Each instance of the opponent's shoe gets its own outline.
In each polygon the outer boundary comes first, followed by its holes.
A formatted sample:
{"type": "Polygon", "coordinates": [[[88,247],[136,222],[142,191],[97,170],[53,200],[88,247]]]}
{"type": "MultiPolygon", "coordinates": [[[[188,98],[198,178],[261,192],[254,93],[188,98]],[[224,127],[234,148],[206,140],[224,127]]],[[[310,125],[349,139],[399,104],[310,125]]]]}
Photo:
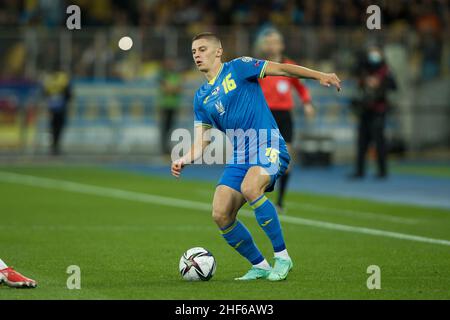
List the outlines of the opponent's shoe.
{"type": "Polygon", "coordinates": [[[244,276],[237,278],[234,279],[237,280],[244,280],[242,281],[261,279],[266,279],[270,273],[271,271],[272,270],[268,270],[259,268],[252,266],[252,267],[244,276]]]}
{"type": "Polygon", "coordinates": [[[9,267],[4,269],[0,270],[0,284],[3,283],[10,287],[15,288],[34,288],[38,285],[36,281],[26,277],[21,274],[13,269],[12,267],[9,267]]]}
{"type": "Polygon", "coordinates": [[[292,268],[293,267],[293,263],[291,259],[290,258],[286,259],[278,257],[275,257],[275,261],[274,266],[271,271],[267,278],[270,281],[276,281],[285,280],[289,272],[292,268]]]}

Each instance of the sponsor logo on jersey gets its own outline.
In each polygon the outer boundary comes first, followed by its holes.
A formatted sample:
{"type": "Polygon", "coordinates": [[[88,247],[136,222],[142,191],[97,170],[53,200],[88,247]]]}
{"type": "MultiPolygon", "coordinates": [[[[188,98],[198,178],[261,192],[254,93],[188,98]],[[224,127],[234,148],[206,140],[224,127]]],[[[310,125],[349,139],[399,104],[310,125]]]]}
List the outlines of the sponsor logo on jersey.
{"type": "Polygon", "coordinates": [[[245,240],[241,240],[241,241],[237,243],[234,247],[236,250],[244,241],[245,240]]]}
{"type": "Polygon", "coordinates": [[[212,91],[211,96],[213,96],[217,95],[220,91],[220,86],[218,86],[212,91]]]}

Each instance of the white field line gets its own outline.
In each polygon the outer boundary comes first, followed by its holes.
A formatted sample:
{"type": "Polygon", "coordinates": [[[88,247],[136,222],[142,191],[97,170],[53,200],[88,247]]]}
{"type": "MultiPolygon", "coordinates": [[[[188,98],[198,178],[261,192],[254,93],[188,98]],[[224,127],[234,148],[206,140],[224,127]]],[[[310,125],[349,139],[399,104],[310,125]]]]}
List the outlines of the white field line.
{"type": "Polygon", "coordinates": [[[407,224],[417,224],[425,221],[421,219],[398,217],[380,213],[362,211],[358,210],[342,209],[337,209],[335,208],[322,206],[314,204],[306,203],[287,202],[288,207],[290,207],[307,210],[314,212],[338,215],[370,220],[385,221],[396,223],[407,224]]]}
{"type": "MultiPolygon", "coordinates": [[[[56,179],[44,178],[0,171],[0,181],[42,188],[61,190],[77,193],[115,198],[132,201],[142,202],[187,209],[211,211],[211,204],[195,201],[141,193],[112,188],[96,186],[56,179]]],[[[352,226],[290,216],[284,215],[279,216],[281,221],[292,224],[303,225],[327,229],[385,237],[412,241],[450,246],[450,240],[437,239],[370,228],[352,226]]],[[[253,211],[246,209],[242,209],[239,214],[249,217],[253,217],[253,211]]]]}
{"type": "MultiPolygon", "coordinates": [[[[301,203],[287,201],[287,208],[291,208],[305,210],[313,212],[329,214],[340,216],[348,216],[354,218],[365,220],[385,221],[394,223],[405,224],[409,224],[411,225],[421,223],[428,221],[427,219],[415,218],[399,217],[381,213],[363,211],[359,210],[343,209],[339,209],[305,202],[301,203]]],[[[207,196],[212,197],[215,191],[201,188],[195,190],[195,193],[201,196],[207,196]]]]}
{"type": "MultiPolygon", "coordinates": [[[[204,230],[207,228],[214,229],[214,226],[210,226],[188,225],[140,225],[126,225],[122,226],[114,225],[72,225],[68,224],[48,225],[39,225],[35,224],[30,226],[26,226],[27,230],[48,231],[65,231],[69,232],[74,231],[97,231],[120,232],[151,232],[151,230],[166,231],[170,230],[174,232],[196,232],[204,230]]],[[[0,225],[0,230],[13,230],[19,228],[25,228],[21,225],[0,225]]]]}

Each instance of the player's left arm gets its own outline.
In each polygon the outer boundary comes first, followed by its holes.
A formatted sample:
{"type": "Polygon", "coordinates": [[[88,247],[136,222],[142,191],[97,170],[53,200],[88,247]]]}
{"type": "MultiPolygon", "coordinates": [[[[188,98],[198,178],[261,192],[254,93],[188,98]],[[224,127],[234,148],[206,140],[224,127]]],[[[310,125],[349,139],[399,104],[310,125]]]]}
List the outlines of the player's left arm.
{"type": "Polygon", "coordinates": [[[325,73],[304,67],[296,65],[283,63],[279,63],[268,61],[265,70],[265,76],[284,76],[296,78],[304,78],[317,80],[323,85],[329,87],[332,85],[336,87],[339,92],[341,89],[340,80],[335,73],[325,73]]]}

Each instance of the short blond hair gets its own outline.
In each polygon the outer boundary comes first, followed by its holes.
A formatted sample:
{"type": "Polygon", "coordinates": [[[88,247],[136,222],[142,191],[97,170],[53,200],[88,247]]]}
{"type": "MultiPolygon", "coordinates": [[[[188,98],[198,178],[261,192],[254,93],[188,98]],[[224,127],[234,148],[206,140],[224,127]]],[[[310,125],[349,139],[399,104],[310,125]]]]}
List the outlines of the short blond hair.
{"type": "Polygon", "coordinates": [[[220,39],[215,33],[211,32],[203,32],[198,34],[193,37],[192,42],[193,42],[196,40],[202,39],[206,39],[211,40],[217,43],[220,48],[222,47],[221,41],[220,39]]]}

